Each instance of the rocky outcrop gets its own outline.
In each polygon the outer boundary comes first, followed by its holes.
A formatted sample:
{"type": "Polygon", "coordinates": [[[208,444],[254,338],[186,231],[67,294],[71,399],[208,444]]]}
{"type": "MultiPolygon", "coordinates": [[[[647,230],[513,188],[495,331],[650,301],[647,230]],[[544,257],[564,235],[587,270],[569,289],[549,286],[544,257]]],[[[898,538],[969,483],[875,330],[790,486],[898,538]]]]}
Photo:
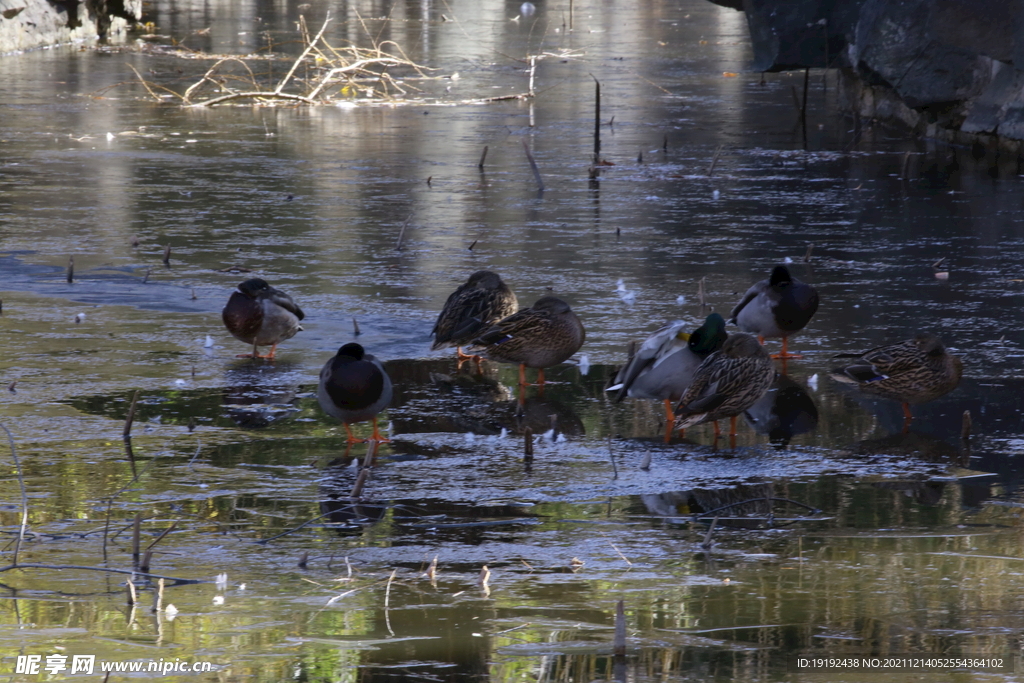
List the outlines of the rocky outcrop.
{"type": "Polygon", "coordinates": [[[82,41],[113,38],[124,34],[130,22],[138,21],[141,17],[141,0],[93,0],[60,2],[45,0],[0,0],[0,54],[57,44],[82,41]]]}
{"type": "Polygon", "coordinates": [[[945,137],[992,135],[1015,141],[1024,140],[1024,0],[722,0],[721,4],[735,6],[742,1],[752,39],[757,70],[774,71],[802,68],[838,67],[842,71],[848,106],[863,116],[900,121],[930,135],[945,137]]]}

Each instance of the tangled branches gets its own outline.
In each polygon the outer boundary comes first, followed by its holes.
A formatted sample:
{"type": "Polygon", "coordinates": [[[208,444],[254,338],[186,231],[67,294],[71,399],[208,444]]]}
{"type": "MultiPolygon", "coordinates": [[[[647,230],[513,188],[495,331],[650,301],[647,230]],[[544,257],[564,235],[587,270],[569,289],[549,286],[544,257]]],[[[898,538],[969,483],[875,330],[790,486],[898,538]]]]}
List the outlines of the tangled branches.
{"type": "Polygon", "coordinates": [[[286,74],[276,85],[263,83],[250,66],[254,58],[235,56],[221,56],[201,77],[181,94],[147,82],[136,72],[149,94],[159,101],[165,99],[156,90],[171,92],[186,107],[208,107],[236,100],[248,100],[261,104],[290,101],[311,105],[331,102],[338,93],[363,95],[364,101],[392,100],[397,96],[405,96],[413,88],[408,82],[411,78],[428,79],[428,69],[408,59],[397,44],[391,42],[377,43],[370,49],[356,47],[334,48],[323,37],[331,20],[329,13],[316,35],[310,37],[303,20],[300,25],[305,49],[292,63],[286,74]],[[391,70],[402,70],[406,75],[397,77],[391,75],[391,70]]]}

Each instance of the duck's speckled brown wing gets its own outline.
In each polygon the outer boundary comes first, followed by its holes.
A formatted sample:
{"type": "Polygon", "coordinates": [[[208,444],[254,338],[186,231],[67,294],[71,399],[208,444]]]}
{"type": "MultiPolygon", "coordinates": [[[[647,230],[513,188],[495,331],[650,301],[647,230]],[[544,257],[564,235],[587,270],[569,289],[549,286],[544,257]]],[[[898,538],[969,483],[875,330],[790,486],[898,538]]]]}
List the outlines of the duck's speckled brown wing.
{"type": "Polygon", "coordinates": [[[756,403],[770,388],[775,378],[775,370],[770,358],[764,353],[753,356],[734,358],[719,351],[708,356],[698,369],[693,381],[678,403],[676,410],[677,417],[676,428],[682,428],[737,415],[756,403]]]}
{"type": "Polygon", "coordinates": [[[432,330],[435,340],[431,348],[435,350],[448,346],[461,346],[469,343],[489,324],[515,313],[518,305],[515,295],[507,287],[500,290],[488,290],[480,289],[467,283],[462,285],[449,296],[432,330]]]}

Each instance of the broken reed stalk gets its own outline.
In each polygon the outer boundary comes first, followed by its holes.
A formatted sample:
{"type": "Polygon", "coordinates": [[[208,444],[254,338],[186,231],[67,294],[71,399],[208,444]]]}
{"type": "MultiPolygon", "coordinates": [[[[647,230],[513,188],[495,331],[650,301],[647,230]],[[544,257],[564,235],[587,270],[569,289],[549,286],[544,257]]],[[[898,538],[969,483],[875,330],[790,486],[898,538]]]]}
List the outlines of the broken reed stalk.
{"type": "Polygon", "coordinates": [[[397,568],[392,571],[387,582],[385,594],[384,609],[386,626],[391,636],[396,636],[391,626],[389,612],[389,601],[392,582],[397,572],[397,568]]]}
{"type": "Polygon", "coordinates": [[[141,524],[142,518],[141,513],[136,513],[133,525],[132,549],[133,569],[140,570],[140,542],[141,524]]]}
{"type": "Polygon", "coordinates": [[[811,260],[814,247],[814,243],[808,243],[806,251],[803,260],[805,263],[809,263],[811,260]]]}
{"type": "Polygon", "coordinates": [[[525,140],[521,141],[532,170],[540,192],[543,192],[545,188],[535,160],[525,140]]]}
{"type": "Polygon", "coordinates": [[[487,565],[484,565],[481,570],[478,580],[478,584],[485,595],[489,597],[490,593],[489,582],[490,575],[491,573],[487,565]]]}
{"type": "Polygon", "coordinates": [[[640,465],[640,469],[644,471],[649,471],[651,464],[652,460],[652,456],[650,451],[646,451],[643,457],[640,465]]]}
{"type": "Polygon", "coordinates": [[[528,96],[532,98],[534,95],[535,71],[536,69],[536,56],[532,55],[529,58],[530,67],[529,74],[529,79],[528,96]]]}
{"type": "Polygon", "coordinates": [[[308,568],[309,552],[303,552],[298,561],[297,565],[299,568],[306,569],[308,568]]]}
{"type": "MultiPolygon", "coordinates": [[[[41,563],[26,563],[15,566],[11,565],[0,567],[0,573],[14,569],[29,569],[66,570],[95,571],[136,576],[143,573],[132,570],[80,565],[60,565],[41,563]]],[[[175,582],[175,585],[188,585],[204,583],[210,583],[206,580],[184,578],[151,574],[144,574],[149,578],[161,578],[175,582]]]]}
{"type": "Polygon", "coordinates": [[[617,467],[615,460],[612,444],[612,436],[609,432],[608,439],[608,444],[609,456],[610,460],[613,470],[613,479],[617,480],[618,476],[617,467]]]}
{"type": "MultiPolygon", "coordinates": [[[[129,439],[131,435],[131,430],[136,410],[137,403],[140,391],[136,390],[133,395],[132,401],[127,415],[123,431],[123,438],[129,439]]],[[[133,470],[134,468],[134,460],[133,463],[133,470]]]]}
{"type": "Polygon", "coordinates": [[[478,164],[478,168],[482,171],[484,167],[485,162],[488,151],[488,146],[485,145],[480,160],[478,164]]]}
{"type": "Polygon", "coordinates": [[[74,276],[74,261],[73,256],[69,257],[67,269],[66,274],[66,279],[67,283],[72,283],[74,276]]]}
{"type": "Polygon", "coordinates": [[[965,410],[963,414],[962,420],[961,439],[966,442],[970,439],[972,428],[972,419],[970,410],[965,410]]]}
{"type": "Polygon", "coordinates": [[[530,463],[533,459],[533,432],[532,428],[528,427],[524,430],[524,461],[530,463]]]}
{"type": "Polygon", "coordinates": [[[405,232],[414,214],[410,214],[409,216],[403,224],[399,234],[395,250],[401,251],[403,247],[402,245],[404,237],[405,232]]]}
{"type": "Polygon", "coordinates": [[[17,539],[16,538],[11,566],[17,566],[20,547],[26,533],[28,518],[28,503],[27,492],[22,469],[16,450],[12,434],[4,424],[0,423],[0,427],[6,433],[17,478],[19,483],[21,500],[21,522],[17,539]]]}
{"type": "Polygon", "coordinates": [[[722,150],[724,145],[719,145],[714,155],[712,160],[707,174],[710,179],[712,177],[714,172],[722,150]]]}
{"type": "Polygon", "coordinates": [[[162,606],[165,583],[162,578],[157,581],[157,590],[152,611],[154,613],[158,613],[163,610],[162,606]]]}
{"type": "Polygon", "coordinates": [[[128,593],[128,605],[133,606],[137,604],[137,597],[136,590],[134,584],[134,573],[128,580],[126,584],[128,593]]]}
{"type": "Polygon", "coordinates": [[[153,542],[149,544],[146,549],[146,553],[150,553],[155,546],[166,536],[177,527],[178,521],[176,520],[156,538],[153,542]]]}
{"type": "Polygon", "coordinates": [[[614,655],[617,657],[624,657],[626,653],[626,628],[624,608],[624,600],[618,600],[616,607],[614,645],[614,655]]]}
{"type": "Polygon", "coordinates": [[[354,499],[359,498],[365,485],[366,481],[369,477],[370,469],[365,467],[360,469],[352,488],[350,495],[350,498],[354,499]]]}
{"type": "Polygon", "coordinates": [[[901,179],[906,180],[908,179],[910,160],[911,160],[911,156],[910,152],[906,152],[904,156],[903,163],[901,171],[901,179]]]}
{"type": "Polygon", "coordinates": [[[594,154],[593,163],[595,167],[600,163],[600,114],[601,94],[600,83],[591,73],[591,75],[595,82],[595,117],[594,140],[594,154]]]}
{"type": "Polygon", "coordinates": [[[701,544],[702,548],[706,549],[710,548],[712,544],[711,541],[713,532],[716,526],[719,519],[719,516],[716,515],[713,519],[706,534],[704,539],[701,544]]]}
{"type": "Polygon", "coordinates": [[[138,475],[136,467],[136,462],[131,442],[131,437],[129,436],[123,439],[127,458],[129,462],[133,476],[133,478],[137,478],[138,475]]]}
{"type": "Polygon", "coordinates": [[[170,245],[166,245],[164,249],[163,256],[163,262],[165,266],[170,267],[171,247],[170,245]]]}
{"type": "Polygon", "coordinates": [[[805,68],[802,103],[801,108],[801,120],[804,131],[804,136],[806,137],[807,108],[809,84],[809,68],[805,68]]]}
{"type": "Polygon", "coordinates": [[[795,85],[791,85],[791,91],[792,97],[795,110],[798,117],[798,123],[802,115],[802,111],[801,109],[799,96],[795,85]]]}
{"type": "Polygon", "coordinates": [[[153,554],[151,550],[147,550],[143,553],[139,568],[141,572],[148,573],[150,568],[150,564],[152,559],[152,554],[153,554]]]}
{"type": "Polygon", "coordinates": [[[327,11],[324,21],[319,31],[314,39],[308,42],[306,48],[301,54],[293,63],[290,69],[274,91],[274,95],[281,95],[284,88],[306,56],[313,50],[322,37],[328,25],[331,20],[330,11],[327,11]]]}
{"type": "Polygon", "coordinates": [[[702,308],[706,306],[706,302],[705,298],[706,294],[705,287],[706,275],[700,279],[698,289],[698,297],[699,303],[702,308]]]}
{"type": "Polygon", "coordinates": [[[354,316],[352,320],[353,322],[353,328],[354,328],[353,332],[356,337],[360,336],[361,332],[356,318],[354,316]]]}

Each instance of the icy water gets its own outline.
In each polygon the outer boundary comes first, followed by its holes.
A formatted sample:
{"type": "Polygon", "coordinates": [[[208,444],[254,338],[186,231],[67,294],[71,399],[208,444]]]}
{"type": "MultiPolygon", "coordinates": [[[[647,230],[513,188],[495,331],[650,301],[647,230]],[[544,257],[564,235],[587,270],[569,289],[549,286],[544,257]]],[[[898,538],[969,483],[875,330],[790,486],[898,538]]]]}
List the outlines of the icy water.
{"type": "MultiPolygon", "coordinates": [[[[1022,680],[1007,668],[901,671],[799,669],[797,657],[970,656],[1019,667],[1024,608],[1021,501],[1024,230],[1018,162],[984,149],[958,149],[868,125],[859,139],[839,112],[834,74],[812,73],[806,144],[792,104],[803,75],[752,75],[744,15],[695,0],[678,3],[575,2],[570,33],[567,5],[541,3],[533,16],[519,16],[520,2],[339,4],[328,34],[334,41],[394,40],[439,78],[420,82],[422,103],[388,106],[183,108],[149,99],[128,64],[157,84],[182,90],[210,64],[125,50],[59,49],[0,57],[0,174],[1,422],[12,431],[28,492],[29,532],[18,561],[42,566],[0,572],[0,673],[18,680],[63,680],[71,673],[15,674],[18,655],[93,656],[105,662],[211,663],[212,673],[171,673],[160,680],[259,681],[699,681],[1022,680]],[[726,314],[749,286],[788,259],[795,274],[818,287],[822,308],[791,347],[803,354],[761,409],[780,418],[771,437],[744,423],[734,444],[701,426],[665,445],[662,406],[646,401],[611,402],[604,391],[628,344],[669,320],[703,321],[699,281],[709,307],[726,314]],[[532,390],[517,417],[514,368],[485,363],[480,373],[429,347],[432,322],[450,291],[481,267],[499,271],[525,305],[552,291],[569,302],[587,326],[587,341],[574,363],[552,370],[543,396],[532,390]],[[905,434],[899,405],[854,394],[827,377],[832,355],[907,339],[919,331],[938,333],[965,364],[959,389],[922,407],[905,434]],[[345,448],[343,429],[316,406],[317,372],[339,346],[354,339],[387,362],[396,397],[383,419],[394,441],[379,448],[360,498],[349,497],[367,446],[345,448]],[[307,313],[304,331],[281,346],[275,362],[235,359],[245,348],[222,328],[219,311],[236,284],[257,275],[292,294],[307,313]],[[156,580],[136,579],[140,605],[127,607],[125,575],[95,569],[131,570],[135,515],[153,575],[167,578],[158,612],[156,580]],[[534,100],[459,105],[462,100],[526,92],[529,54],[539,54],[534,100]],[[595,77],[601,86],[601,169],[591,178],[595,77]],[[613,658],[614,614],[624,601],[627,657],[613,658]],[[139,395],[131,445],[137,479],[120,435],[135,390],[139,395]],[[546,189],[539,193],[522,143],[534,153],[546,189]],[[523,462],[525,428],[538,435],[532,462],[523,462]],[[974,420],[969,444],[959,439],[965,410],[974,420]]],[[[153,4],[156,32],[210,53],[296,52],[295,10],[273,17],[256,5],[153,4]]],[[[13,460],[5,451],[0,518],[6,538],[15,539],[22,509],[13,460]]]]}

